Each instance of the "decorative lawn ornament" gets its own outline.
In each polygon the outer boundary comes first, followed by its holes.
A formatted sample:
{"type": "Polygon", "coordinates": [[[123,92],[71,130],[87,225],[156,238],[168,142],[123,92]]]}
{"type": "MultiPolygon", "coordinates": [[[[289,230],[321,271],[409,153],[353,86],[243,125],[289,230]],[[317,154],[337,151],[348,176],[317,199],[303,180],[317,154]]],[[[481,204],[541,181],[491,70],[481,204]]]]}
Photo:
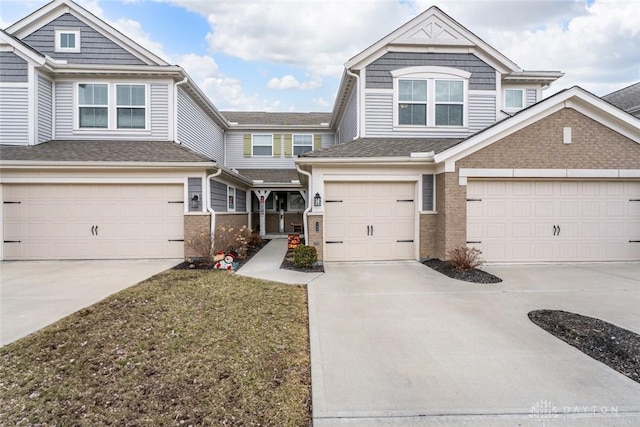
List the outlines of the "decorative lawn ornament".
{"type": "Polygon", "coordinates": [[[236,256],[234,254],[230,253],[225,255],[223,260],[219,261],[214,265],[214,269],[229,270],[236,270],[239,264],[236,260],[236,256]]]}

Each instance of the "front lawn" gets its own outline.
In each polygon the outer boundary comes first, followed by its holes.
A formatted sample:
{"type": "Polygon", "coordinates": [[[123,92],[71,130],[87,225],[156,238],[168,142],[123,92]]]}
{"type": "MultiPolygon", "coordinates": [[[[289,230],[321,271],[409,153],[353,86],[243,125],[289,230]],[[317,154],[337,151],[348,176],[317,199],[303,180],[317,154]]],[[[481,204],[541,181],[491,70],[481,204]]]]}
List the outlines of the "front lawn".
{"type": "Polygon", "coordinates": [[[0,425],[137,425],[160,426],[201,425],[304,426],[310,423],[310,370],[306,294],[304,287],[277,284],[251,279],[220,271],[198,271],[170,270],[70,316],[43,330],[0,349],[0,425]]]}

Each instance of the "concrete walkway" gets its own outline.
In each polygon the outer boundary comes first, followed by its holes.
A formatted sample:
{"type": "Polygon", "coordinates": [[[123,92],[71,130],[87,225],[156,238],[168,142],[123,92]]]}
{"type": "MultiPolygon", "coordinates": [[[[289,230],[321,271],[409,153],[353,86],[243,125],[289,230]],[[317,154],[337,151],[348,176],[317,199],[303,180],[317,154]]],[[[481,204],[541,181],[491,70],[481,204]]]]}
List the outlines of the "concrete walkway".
{"type": "Polygon", "coordinates": [[[288,242],[286,236],[283,237],[279,236],[274,238],[237,271],[238,275],[288,284],[307,284],[314,280],[324,273],[307,273],[283,269],[279,269],[288,249],[288,242]]]}

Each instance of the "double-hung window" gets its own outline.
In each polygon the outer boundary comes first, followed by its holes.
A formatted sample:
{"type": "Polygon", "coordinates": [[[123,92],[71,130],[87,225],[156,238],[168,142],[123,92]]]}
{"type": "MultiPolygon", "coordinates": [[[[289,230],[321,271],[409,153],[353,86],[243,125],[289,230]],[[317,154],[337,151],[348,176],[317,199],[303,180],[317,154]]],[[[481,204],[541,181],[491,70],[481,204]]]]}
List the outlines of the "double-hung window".
{"type": "Polygon", "coordinates": [[[146,104],[145,85],[123,84],[116,84],[117,129],[144,129],[146,126],[146,104]]]}
{"type": "Polygon", "coordinates": [[[521,89],[505,89],[504,94],[504,108],[509,110],[520,109],[524,108],[524,91],[521,89]]]}
{"type": "Polygon", "coordinates": [[[428,80],[399,80],[398,95],[398,120],[400,125],[417,125],[426,126],[427,122],[427,90],[428,80]]]}
{"type": "Polygon", "coordinates": [[[78,88],[79,128],[108,128],[108,111],[109,107],[108,84],[79,84],[78,88]]]}
{"type": "Polygon", "coordinates": [[[252,156],[273,156],[273,135],[269,134],[252,134],[252,156]]]}
{"type": "Polygon", "coordinates": [[[464,97],[464,85],[462,80],[435,80],[435,126],[463,126],[464,97]]]}
{"type": "Polygon", "coordinates": [[[293,134],[293,155],[298,156],[305,153],[313,150],[313,135],[309,134],[293,134]]]}

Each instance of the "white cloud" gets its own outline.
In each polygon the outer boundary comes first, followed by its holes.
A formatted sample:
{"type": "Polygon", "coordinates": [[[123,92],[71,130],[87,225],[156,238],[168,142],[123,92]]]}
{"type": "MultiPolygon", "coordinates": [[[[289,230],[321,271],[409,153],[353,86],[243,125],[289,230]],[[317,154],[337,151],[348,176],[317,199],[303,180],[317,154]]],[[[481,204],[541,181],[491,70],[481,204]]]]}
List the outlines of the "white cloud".
{"type": "Polygon", "coordinates": [[[321,97],[317,97],[312,99],[313,104],[318,107],[324,110],[325,109],[329,107],[330,107],[331,104],[323,98],[321,97]]]}
{"type": "Polygon", "coordinates": [[[322,84],[320,80],[316,78],[307,82],[301,82],[296,79],[293,75],[289,74],[279,78],[274,77],[268,81],[267,87],[271,89],[284,90],[288,89],[309,90],[320,88],[322,84]]]}

